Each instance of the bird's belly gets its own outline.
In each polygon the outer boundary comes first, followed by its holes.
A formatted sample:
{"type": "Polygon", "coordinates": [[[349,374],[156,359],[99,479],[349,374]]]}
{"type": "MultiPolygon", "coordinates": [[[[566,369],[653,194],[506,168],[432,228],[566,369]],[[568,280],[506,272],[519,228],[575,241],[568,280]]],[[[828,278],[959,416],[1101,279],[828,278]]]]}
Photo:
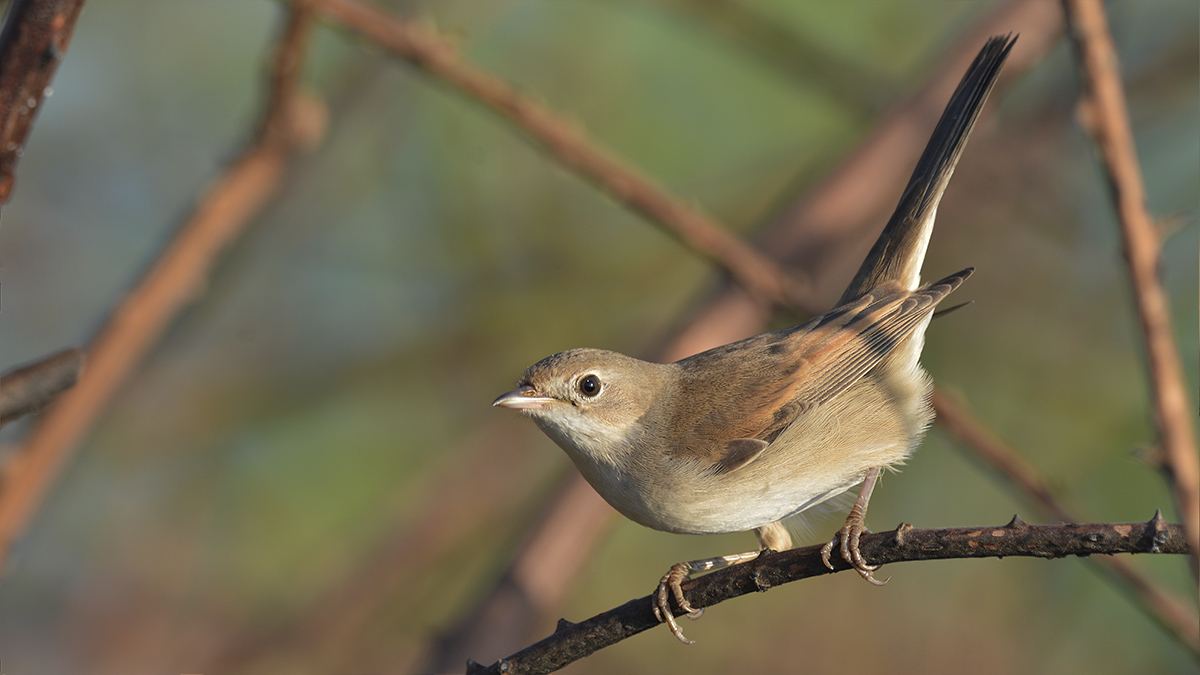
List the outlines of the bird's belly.
{"type": "Polygon", "coordinates": [[[686,534],[713,534],[742,532],[777,522],[806,510],[842,493],[863,480],[861,474],[833,483],[812,482],[783,484],[767,480],[757,484],[742,484],[733,489],[726,489],[705,494],[693,494],[690,499],[681,500],[674,506],[658,507],[659,525],[649,525],[662,530],[686,534]]]}

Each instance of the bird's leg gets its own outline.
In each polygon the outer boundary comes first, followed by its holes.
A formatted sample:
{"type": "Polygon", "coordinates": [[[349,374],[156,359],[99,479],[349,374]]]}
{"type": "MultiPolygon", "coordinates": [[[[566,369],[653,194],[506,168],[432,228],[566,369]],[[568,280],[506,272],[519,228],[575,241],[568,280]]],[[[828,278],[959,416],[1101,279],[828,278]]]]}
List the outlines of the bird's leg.
{"type": "Polygon", "coordinates": [[[652,606],[653,612],[658,621],[667,623],[673,635],[684,644],[695,643],[684,636],[670,608],[670,596],[674,597],[679,608],[686,612],[689,619],[696,620],[703,614],[704,608],[694,608],[684,597],[681,584],[690,579],[692,573],[717,570],[756,559],[765,550],[786,550],[792,545],[790,535],[782,524],[777,522],[754,529],[760,546],[760,550],[674,564],[660,581],[652,606]]]}
{"type": "Polygon", "coordinates": [[[845,522],[833,539],[824,545],[821,550],[821,556],[824,563],[828,568],[833,569],[830,558],[834,545],[839,543],[841,556],[866,580],[875,585],[883,585],[888,580],[880,581],[875,578],[872,572],[879,567],[867,564],[859,549],[860,536],[864,532],[870,532],[865,527],[865,514],[872,491],[879,474],[879,467],[872,467],[867,472],[860,492],[845,522]]]}

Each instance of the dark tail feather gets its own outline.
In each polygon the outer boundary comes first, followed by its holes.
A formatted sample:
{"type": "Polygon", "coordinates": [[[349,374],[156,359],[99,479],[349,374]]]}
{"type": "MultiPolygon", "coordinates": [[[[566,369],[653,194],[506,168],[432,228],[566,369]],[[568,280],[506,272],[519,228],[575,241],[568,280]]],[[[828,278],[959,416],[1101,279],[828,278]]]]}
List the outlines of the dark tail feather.
{"type": "Polygon", "coordinates": [[[990,38],[978,54],[954,92],[925,149],[894,213],[840,300],[839,305],[851,301],[885,283],[897,282],[905,288],[912,289],[916,286],[937,207],[979,114],[1016,39],[1012,35],[990,38]]]}

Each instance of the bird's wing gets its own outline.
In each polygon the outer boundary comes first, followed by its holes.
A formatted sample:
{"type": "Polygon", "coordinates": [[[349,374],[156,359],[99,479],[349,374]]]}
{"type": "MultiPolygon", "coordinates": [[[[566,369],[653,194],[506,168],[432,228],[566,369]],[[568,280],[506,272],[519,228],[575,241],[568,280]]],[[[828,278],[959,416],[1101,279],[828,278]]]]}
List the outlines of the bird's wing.
{"type": "Polygon", "coordinates": [[[720,374],[715,380],[700,376],[687,386],[717,389],[722,393],[703,397],[714,402],[710,409],[685,408],[674,428],[686,430],[670,454],[701,457],[712,462],[714,471],[724,473],[735,471],[757,460],[779,433],[800,415],[832,399],[858,381],[907,338],[941,300],[973,273],[972,267],[912,291],[899,290],[881,295],[870,294],[796,327],[770,333],[691,357],[701,362],[695,372],[720,374]],[[703,360],[731,362],[728,367],[704,368],[703,360]]]}

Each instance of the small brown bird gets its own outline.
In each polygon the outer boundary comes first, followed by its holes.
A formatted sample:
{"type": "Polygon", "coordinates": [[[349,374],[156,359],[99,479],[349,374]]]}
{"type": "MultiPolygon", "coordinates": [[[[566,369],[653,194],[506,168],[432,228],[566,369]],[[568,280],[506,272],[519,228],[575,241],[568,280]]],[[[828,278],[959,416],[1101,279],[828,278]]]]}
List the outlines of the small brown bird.
{"type": "Polygon", "coordinates": [[[785,550],[793,544],[783,521],[802,519],[809,509],[863,484],[844,526],[821,552],[828,566],[833,547],[867,580],[880,585],[858,547],[868,501],[880,470],[903,462],[918,445],[934,415],[928,400],[933,384],[919,363],[926,328],[936,305],[973,273],[971,267],[923,287],[918,279],[939,202],[980,111],[1016,38],[991,37],[965,74],[938,123],[897,208],[835,309],[802,324],[719,347],[670,364],[651,363],[600,349],[574,349],[551,356],[527,368],[516,389],[497,398],[493,405],[521,410],[567,453],[587,480],[608,503],[635,522],[662,531],[700,535],[754,530],[761,550],[674,565],[660,581],[653,610],[679,640],[688,644],[670,609],[670,597],[693,618],[701,614],[684,597],[680,586],[691,574],[755,559],[762,549],[785,550]]]}

